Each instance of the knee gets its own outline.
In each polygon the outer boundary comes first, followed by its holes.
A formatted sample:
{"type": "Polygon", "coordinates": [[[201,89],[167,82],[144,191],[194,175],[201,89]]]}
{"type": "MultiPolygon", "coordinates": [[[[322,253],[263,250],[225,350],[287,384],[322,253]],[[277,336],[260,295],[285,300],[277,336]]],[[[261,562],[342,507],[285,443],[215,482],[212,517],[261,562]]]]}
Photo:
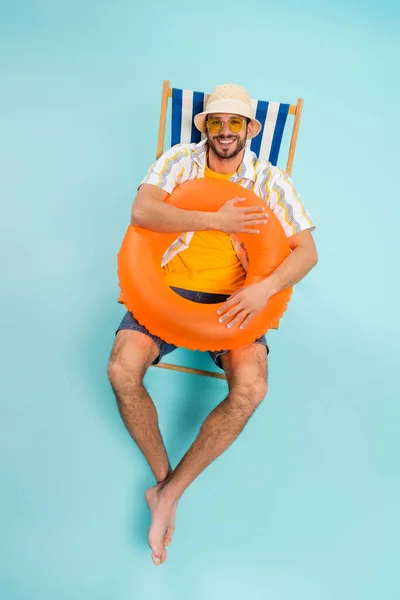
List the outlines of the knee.
{"type": "Polygon", "coordinates": [[[251,381],[239,383],[232,389],[232,395],[237,405],[250,414],[254,412],[261,403],[267,394],[268,387],[267,382],[264,378],[261,377],[257,378],[253,378],[251,381]]]}
{"type": "Polygon", "coordinates": [[[107,374],[119,408],[124,411],[132,409],[134,398],[143,385],[143,377],[133,366],[133,368],[122,359],[120,358],[111,357],[110,361],[109,361],[107,374]]]}
{"type": "Polygon", "coordinates": [[[139,345],[135,346],[130,342],[129,338],[126,339],[122,336],[115,342],[108,365],[107,373],[109,381],[114,389],[121,389],[121,387],[132,386],[140,383],[143,379],[147,366],[146,360],[141,355],[141,349],[139,345]]]}
{"type": "Polygon", "coordinates": [[[248,386],[248,398],[250,403],[255,409],[264,399],[267,394],[268,387],[265,379],[261,377],[253,380],[248,386]]]}
{"type": "Polygon", "coordinates": [[[110,382],[113,387],[117,387],[122,381],[126,380],[128,374],[128,370],[126,366],[120,358],[112,356],[109,361],[108,366],[107,372],[108,378],[110,382]]]}

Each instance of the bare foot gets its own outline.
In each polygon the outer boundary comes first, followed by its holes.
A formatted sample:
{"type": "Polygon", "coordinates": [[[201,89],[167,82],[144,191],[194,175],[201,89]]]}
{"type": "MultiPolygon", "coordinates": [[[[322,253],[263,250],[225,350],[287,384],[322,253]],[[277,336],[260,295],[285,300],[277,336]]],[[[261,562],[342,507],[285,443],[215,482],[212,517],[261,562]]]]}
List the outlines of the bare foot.
{"type": "Polygon", "coordinates": [[[155,486],[148,489],[145,495],[146,501],[151,513],[152,521],[149,531],[148,537],[149,545],[152,551],[152,557],[153,561],[157,566],[166,561],[166,552],[165,548],[171,541],[175,526],[175,518],[177,503],[169,500],[163,493],[164,484],[160,483],[155,486]]]}
{"type": "Polygon", "coordinates": [[[174,503],[171,510],[167,528],[166,533],[164,537],[163,543],[164,547],[168,546],[170,544],[172,540],[172,536],[175,530],[175,519],[176,515],[177,503],[174,503]]]}

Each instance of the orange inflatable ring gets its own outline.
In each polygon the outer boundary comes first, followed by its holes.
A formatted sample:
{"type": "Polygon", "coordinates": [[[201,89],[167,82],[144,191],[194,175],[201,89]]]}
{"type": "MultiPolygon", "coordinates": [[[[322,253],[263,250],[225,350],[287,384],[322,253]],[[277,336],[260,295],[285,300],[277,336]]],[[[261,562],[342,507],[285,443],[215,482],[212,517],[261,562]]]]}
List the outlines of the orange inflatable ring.
{"type": "MultiPolygon", "coordinates": [[[[277,327],[280,319],[285,311],[293,289],[288,288],[272,296],[264,309],[257,314],[243,330],[236,327],[229,329],[218,321],[217,309],[223,304],[208,305],[192,302],[181,297],[168,286],[162,273],[161,264],[163,255],[179,234],[175,233],[158,233],[130,225],[123,240],[118,257],[118,274],[122,301],[135,318],[153,334],[170,343],[193,350],[227,350],[251,343],[269,329],[277,327]]],[[[249,265],[245,285],[257,282],[268,276],[290,254],[290,247],[284,230],[278,219],[265,203],[252,192],[230,181],[205,178],[192,180],[180,185],[167,197],[166,202],[182,209],[216,211],[228,200],[238,195],[247,199],[239,206],[263,205],[269,216],[267,225],[262,226],[259,234],[239,234],[239,238],[245,244],[249,259],[249,265]]]]}

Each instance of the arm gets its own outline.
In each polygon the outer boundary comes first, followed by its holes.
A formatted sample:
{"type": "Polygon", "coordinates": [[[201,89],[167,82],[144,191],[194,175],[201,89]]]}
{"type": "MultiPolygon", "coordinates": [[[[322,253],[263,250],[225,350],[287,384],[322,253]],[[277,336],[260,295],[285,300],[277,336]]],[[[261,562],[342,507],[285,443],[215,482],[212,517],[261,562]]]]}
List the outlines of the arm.
{"type": "Polygon", "coordinates": [[[181,209],[164,202],[169,193],[154,185],[150,184],[142,184],[133,203],[131,218],[131,224],[162,233],[177,233],[189,231],[218,230],[228,233],[259,233],[260,230],[248,229],[252,226],[265,224],[267,217],[260,206],[241,208],[236,206],[237,203],[244,200],[244,198],[234,198],[225,202],[219,210],[215,212],[197,211],[181,209]]]}
{"type": "Polygon", "coordinates": [[[172,147],[159,158],[150,168],[140,186],[132,207],[131,224],[160,233],[178,233],[190,231],[213,230],[219,230],[229,233],[257,233],[258,231],[248,227],[264,224],[266,217],[265,213],[259,216],[263,210],[260,206],[244,208],[234,206],[243,199],[237,198],[227,201],[217,212],[195,211],[178,208],[165,202],[166,198],[179,183],[189,179],[192,162],[190,156],[190,145],[181,144],[172,147]]]}
{"type": "Polygon", "coordinates": [[[205,230],[215,228],[215,213],[185,210],[178,208],[166,203],[165,200],[182,179],[186,180],[189,176],[191,167],[190,146],[183,144],[179,144],[166,151],[150,168],[140,186],[132,207],[131,218],[131,224],[160,233],[179,233],[187,231],[205,230]]]}
{"type": "Polygon", "coordinates": [[[260,282],[246,287],[232,295],[217,312],[223,315],[218,319],[222,323],[227,323],[228,328],[237,325],[242,329],[259,311],[263,309],[270,298],[276,293],[301,281],[318,262],[317,250],[310,230],[304,230],[290,237],[289,241],[292,252],[267,278],[260,282]]]}
{"type": "Polygon", "coordinates": [[[310,230],[304,230],[292,236],[288,240],[292,251],[288,257],[284,260],[278,268],[273,271],[270,276],[260,283],[260,287],[265,293],[268,298],[282,290],[295,284],[302,280],[317,263],[318,259],[316,247],[310,230]]]}
{"type": "Polygon", "coordinates": [[[131,224],[162,233],[177,233],[187,231],[211,230],[216,228],[215,217],[216,213],[201,211],[196,211],[181,209],[164,202],[169,193],[160,188],[150,184],[142,184],[132,206],[131,220],[131,224]]]}

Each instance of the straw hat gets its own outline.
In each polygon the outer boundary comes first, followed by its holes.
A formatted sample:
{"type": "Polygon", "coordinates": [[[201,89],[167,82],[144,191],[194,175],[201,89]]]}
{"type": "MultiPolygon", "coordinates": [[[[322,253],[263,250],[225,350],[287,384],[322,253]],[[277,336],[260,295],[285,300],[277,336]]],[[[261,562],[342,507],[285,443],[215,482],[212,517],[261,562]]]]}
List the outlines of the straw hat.
{"type": "Polygon", "coordinates": [[[206,115],[213,113],[225,113],[243,116],[249,118],[253,124],[253,129],[252,134],[247,137],[252,138],[258,135],[262,127],[261,123],[254,118],[254,110],[252,106],[251,100],[249,95],[245,88],[235,84],[223,84],[216,87],[210,95],[207,102],[204,112],[197,114],[194,118],[195,127],[203,133],[206,133],[206,115]]]}

